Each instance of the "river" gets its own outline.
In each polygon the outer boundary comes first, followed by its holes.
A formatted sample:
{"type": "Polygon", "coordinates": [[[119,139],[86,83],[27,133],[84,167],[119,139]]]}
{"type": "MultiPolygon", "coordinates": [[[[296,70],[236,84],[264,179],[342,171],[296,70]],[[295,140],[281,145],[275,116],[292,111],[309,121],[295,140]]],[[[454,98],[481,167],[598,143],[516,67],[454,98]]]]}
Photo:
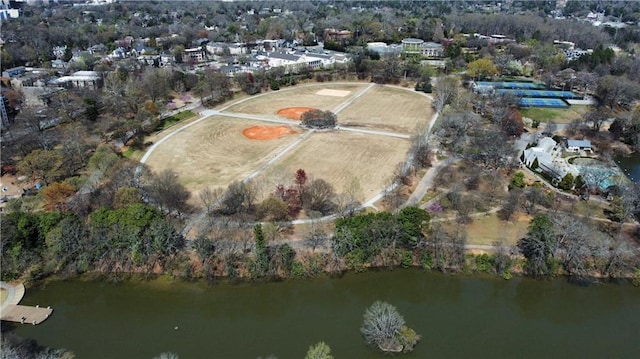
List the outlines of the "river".
{"type": "Polygon", "coordinates": [[[614,160],[629,179],[636,183],[640,183],[640,152],[635,152],[628,156],[615,156],[614,160]]]}
{"type": "Polygon", "coordinates": [[[376,300],[384,300],[396,306],[408,324],[423,336],[414,352],[402,358],[604,358],[640,358],[640,289],[627,284],[609,284],[586,287],[569,284],[563,280],[537,281],[521,277],[506,281],[496,277],[452,276],[415,270],[395,270],[346,275],[341,278],[322,278],[259,284],[219,284],[210,286],[203,283],[171,282],[165,279],[146,282],[108,283],[78,280],[54,282],[38,288],[30,288],[21,304],[52,305],[54,314],[40,326],[16,325],[14,331],[20,336],[34,339],[46,346],[70,349],[80,358],[151,358],[163,352],[174,352],[182,358],[255,358],[272,354],[279,358],[303,358],[310,345],[322,340],[330,345],[335,358],[385,358],[364,345],[359,331],[364,310],[376,300]]]}

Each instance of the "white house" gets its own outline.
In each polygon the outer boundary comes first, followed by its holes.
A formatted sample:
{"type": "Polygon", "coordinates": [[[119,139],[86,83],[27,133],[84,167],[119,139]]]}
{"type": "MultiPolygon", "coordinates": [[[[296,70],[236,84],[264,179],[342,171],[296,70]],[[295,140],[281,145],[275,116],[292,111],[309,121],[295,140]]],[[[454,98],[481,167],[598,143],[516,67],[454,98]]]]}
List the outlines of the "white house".
{"type": "Polygon", "coordinates": [[[94,71],[77,71],[71,75],[58,78],[49,82],[56,86],[68,88],[74,87],[77,88],[85,88],[96,89],[102,86],[102,80],[101,75],[94,71]]]}
{"type": "Polygon", "coordinates": [[[555,180],[560,180],[570,173],[575,177],[579,175],[578,169],[561,157],[562,150],[559,148],[557,143],[550,137],[545,137],[538,141],[537,146],[526,149],[523,153],[523,161],[528,167],[532,167],[537,158],[538,170],[546,174],[555,180]]]}

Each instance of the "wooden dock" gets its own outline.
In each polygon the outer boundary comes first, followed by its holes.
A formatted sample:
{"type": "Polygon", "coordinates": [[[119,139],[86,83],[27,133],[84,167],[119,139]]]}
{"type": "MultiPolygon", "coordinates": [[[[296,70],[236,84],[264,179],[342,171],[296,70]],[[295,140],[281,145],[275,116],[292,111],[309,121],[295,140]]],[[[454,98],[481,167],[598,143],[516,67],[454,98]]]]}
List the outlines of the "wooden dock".
{"type": "Polygon", "coordinates": [[[0,307],[0,320],[9,321],[18,323],[35,325],[39,324],[48,318],[54,310],[49,307],[36,307],[20,305],[18,304],[24,296],[25,292],[25,288],[23,284],[13,284],[1,282],[2,289],[6,290],[10,293],[6,300],[0,307]]]}
{"type": "Polygon", "coordinates": [[[3,308],[1,315],[1,320],[19,323],[36,325],[41,323],[49,317],[53,311],[50,307],[44,308],[19,305],[9,305],[5,308],[3,308]]]}

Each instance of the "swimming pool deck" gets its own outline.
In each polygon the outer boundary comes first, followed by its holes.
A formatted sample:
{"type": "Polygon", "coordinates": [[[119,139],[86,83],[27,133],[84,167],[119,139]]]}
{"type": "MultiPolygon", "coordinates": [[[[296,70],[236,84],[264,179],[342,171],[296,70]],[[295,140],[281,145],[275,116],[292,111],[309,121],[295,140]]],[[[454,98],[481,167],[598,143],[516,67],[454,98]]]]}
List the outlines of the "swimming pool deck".
{"type": "Polygon", "coordinates": [[[0,320],[26,324],[36,325],[41,323],[49,317],[52,313],[53,309],[49,307],[44,308],[37,306],[36,307],[20,305],[18,304],[24,296],[25,292],[24,284],[18,283],[13,284],[5,282],[0,282],[0,287],[4,290],[8,290],[8,295],[6,299],[0,307],[0,320]]]}

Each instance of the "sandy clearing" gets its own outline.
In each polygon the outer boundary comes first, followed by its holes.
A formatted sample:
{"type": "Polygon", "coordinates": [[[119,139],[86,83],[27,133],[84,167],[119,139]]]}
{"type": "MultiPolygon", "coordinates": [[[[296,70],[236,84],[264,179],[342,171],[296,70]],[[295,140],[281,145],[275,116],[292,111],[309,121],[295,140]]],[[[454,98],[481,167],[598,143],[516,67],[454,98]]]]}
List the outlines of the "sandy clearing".
{"type": "Polygon", "coordinates": [[[197,192],[206,187],[225,187],[233,181],[243,179],[277,154],[280,150],[296,140],[300,135],[290,135],[267,141],[257,141],[246,138],[243,134],[244,130],[252,126],[263,126],[261,122],[228,118],[222,116],[212,116],[169,139],[154,151],[148,159],[147,164],[153,171],[159,171],[170,168],[178,172],[180,181],[192,192],[197,192]]]}
{"type": "Polygon", "coordinates": [[[431,120],[434,113],[429,100],[425,97],[407,90],[377,86],[367,92],[338,114],[338,121],[341,126],[346,126],[376,129],[407,134],[411,134],[418,123],[426,123],[431,120]]]}
{"type": "Polygon", "coordinates": [[[336,131],[315,133],[260,176],[263,182],[274,186],[278,183],[291,183],[295,170],[303,168],[311,178],[320,178],[332,183],[338,193],[343,192],[356,179],[361,188],[362,200],[366,200],[384,189],[398,164],[404,160],[411,143],[407,140],[395,138],[374,136],[336,131]]]}
{"type": "Polygon", "coordinates": [[[317,95],[326,96],[341,97],[345,97],[352,93],[351,92],[351,91],[342,90],[330,89],[323,89],[321,90],[316,92],[317,95]]]}
{"type": "MultiPolygon", "coordinates": [[[[266,95],[249,99],[241,103],[228,107],[225,111],[240,113],[269,115],[270,114],[276,114],[279,109],[289,107],[311,107],[323,110],[331,110],[344,102],[347,97],[320,96],[315,93],[323,88],[320,86],[309,86],[292,90],[283,90],[270,93],[266,95]]],[[[339,89],[356,93],[368,84],[356,85],[337,85],[323,85],[335,89],[339,89]]]]}

